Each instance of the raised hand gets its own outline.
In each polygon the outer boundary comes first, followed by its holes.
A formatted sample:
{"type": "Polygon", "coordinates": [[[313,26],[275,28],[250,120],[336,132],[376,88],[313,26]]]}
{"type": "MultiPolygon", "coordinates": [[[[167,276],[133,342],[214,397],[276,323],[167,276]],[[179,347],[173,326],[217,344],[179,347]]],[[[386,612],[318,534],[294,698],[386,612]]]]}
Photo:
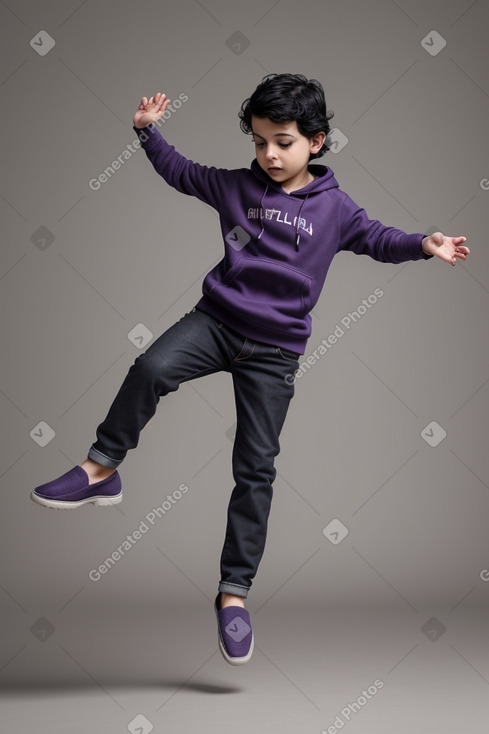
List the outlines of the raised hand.
{"type": "Polygon", "coordinates": [[[422,249],[428,254],[439,256],[443,260],[449,262],[454,266],[457,258],[464,260],[470,252],[469,248],[461,244],[466,241],[466,237],[462,236],[454,237],[446,236],[440,232],[436,232],[422,239],[422,249]]]}
{"type": "Polygon", "coordinates": [[[141,128],[145,127],[151,123],[157,122],[163,115],[167,107],[171,100],[167,98],[165,94],[159,92],[150,98],[144,97],[141,98],[141,103],[133,118],[134,127],[141,128]]]}

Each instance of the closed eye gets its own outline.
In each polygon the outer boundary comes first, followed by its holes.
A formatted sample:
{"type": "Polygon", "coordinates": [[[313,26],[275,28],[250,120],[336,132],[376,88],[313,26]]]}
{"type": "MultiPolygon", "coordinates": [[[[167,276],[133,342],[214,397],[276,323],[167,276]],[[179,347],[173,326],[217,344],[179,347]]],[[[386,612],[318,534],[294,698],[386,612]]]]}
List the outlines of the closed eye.
{"type": "MultiPolygon", "coordinates": [[[[289,148],[292,144],[291,142],[289,143],[278,143],[278,146],[283,149],[289,148]]],[[[255,145],[257,148],[265,146],[265,143],[261,142],[253,141],[255,145]]]]}

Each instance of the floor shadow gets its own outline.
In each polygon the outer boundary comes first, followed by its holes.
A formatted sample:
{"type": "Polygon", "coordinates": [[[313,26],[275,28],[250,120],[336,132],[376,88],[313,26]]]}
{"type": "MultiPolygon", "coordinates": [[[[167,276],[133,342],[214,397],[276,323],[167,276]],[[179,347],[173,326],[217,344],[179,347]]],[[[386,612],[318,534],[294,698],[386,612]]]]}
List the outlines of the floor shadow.
{"type": "Polygon", "coordinates": [[[1,683],[0,698],[4,695],[13,696],[31,696],[57,693],[105,691],[126,691],[142,689],[163,690],[174,692],[183,690],[212,695],[225,695],[241,693],[244,689],[240,686],[228,685],[206,681],[188,681],[176,678],[157,679],[150,677],[131,681],[114,677],[102,677],[96,681],[87,681],[60,679],[55,678],[42,681],[36,680],[12,681],[1,683]]]}

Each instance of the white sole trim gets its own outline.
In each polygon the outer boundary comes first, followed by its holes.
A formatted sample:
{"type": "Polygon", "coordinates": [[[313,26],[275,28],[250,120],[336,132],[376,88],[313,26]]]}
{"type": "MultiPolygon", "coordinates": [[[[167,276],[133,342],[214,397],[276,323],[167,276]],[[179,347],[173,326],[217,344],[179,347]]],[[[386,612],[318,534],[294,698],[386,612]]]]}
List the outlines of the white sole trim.
{"type": "Polygon", "coordinates": [[[230,657],[227,653],[224,645],[219,634],[219,648],[222,655],[226,661],[233,666],[237,666],[242,665],[246,663],[251,659],[254,647],[254,637],[252,631],[252,638],[251,642],[250,649],[247,655],[243,657],[237,658],[230,657]]]}
{"type": "Polygon", "coordinates": [[[92,504],[96,506],[109,506],[119,504],[122,500],[122,492],[117,495],[111,497],[105,496],[95,496],[77,501],[68,501],[52,500],[39,496],[34,491],[30,493],[30,498],[36,503],[47,508],[58,509],[75,509],[87,504],[92,504]]]}

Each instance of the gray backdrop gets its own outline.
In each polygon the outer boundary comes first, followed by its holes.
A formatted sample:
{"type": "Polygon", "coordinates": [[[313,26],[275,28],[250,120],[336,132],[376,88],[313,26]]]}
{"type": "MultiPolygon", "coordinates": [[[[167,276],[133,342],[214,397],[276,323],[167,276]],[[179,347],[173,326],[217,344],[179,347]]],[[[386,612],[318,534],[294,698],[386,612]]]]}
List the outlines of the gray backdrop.
{"type": "MultiPolygon", "coordinates": [[[[182,154],[201,163],[230,168],[248,166],[254,155],[252,141],[239,130],[237,110],[267,72],[299,72],[322,81],[333,117],[333,148],[320,162],[332,167],[343,189],[374,218],[405,230],[465,235],[472,255],[454,267],[435,259],[394,266],[343,253],[335,259],[313,317],[313,332],[305,357],[333,333],[338,341],[301,375],[283,433],[266,552],[248,602],[258,621],[261,606],[300,610],[304,600],[325,610],[390,609],[408,636],[384,662],[388,670],[416,645],[444,645],[443,670],[456,666],[468,688],[476,681],[488,695],[487,631],[465,648],[454,632],[456,615],[486,609],[489,590],[487,418],[489,394],[487,334],[489,263],[486,235],[489,198],[487,46],[488,3],[484,0],[259,1],[101,2],[0,2],[3,124],[1,168],[2,257],[0,267],[2,449],[1,453],[2,533],[0,681],[42,683],[48,670],[61,679],[71,674],[107,688],[95,671],[100,642],[106,659],[121,645],[118,635],[92,636],[79,620],[111,620],[130,606],[133,616],[122,639],[145,627],[145,609],[164,616],[173,604],[199,609],[210,629],[205,654],[190,661],[183,677],[191,676],[215,650],[211,603],[217,586],[228,496],[233,486],[230,465],[235,414],[230,376],[221,373],[186,385],[165,400],[121,469],[125,500],[117,508],[51,512],[29,501],[30,490],[81,462],[130,364],[152,340],[195,305],[204,275],[222,256],[216,212],[170,189],[154,172],[143,151],[133,149],[132,116],[142,96],[162,91],[178,103],[159,129],[182,154]],[[93,574],[130,534],[134,543],[105,574],[93,574]]],[[[320,731],[342,706],[322,710],[321,692],[302,686],[322,714],[303,730],[320,731]]],[[[268,651],[272,672],[300,687],[300,674],[268,651]]],[[[129,724],[129,706],[114,731],[149,731],[147,724],[129,724]]],[[[145,665],[136,645],[128,675],[145,665]]],[[[353,684],[339,693],[341,702],[359,692],[353,684]]],[[[178,635],[166,621],[160,634],[178,635]]],[[[286,626],[277,650],[293,630],[286,626]]],[[[163,637],[152,640],[163,651],[163,637]]]]}

